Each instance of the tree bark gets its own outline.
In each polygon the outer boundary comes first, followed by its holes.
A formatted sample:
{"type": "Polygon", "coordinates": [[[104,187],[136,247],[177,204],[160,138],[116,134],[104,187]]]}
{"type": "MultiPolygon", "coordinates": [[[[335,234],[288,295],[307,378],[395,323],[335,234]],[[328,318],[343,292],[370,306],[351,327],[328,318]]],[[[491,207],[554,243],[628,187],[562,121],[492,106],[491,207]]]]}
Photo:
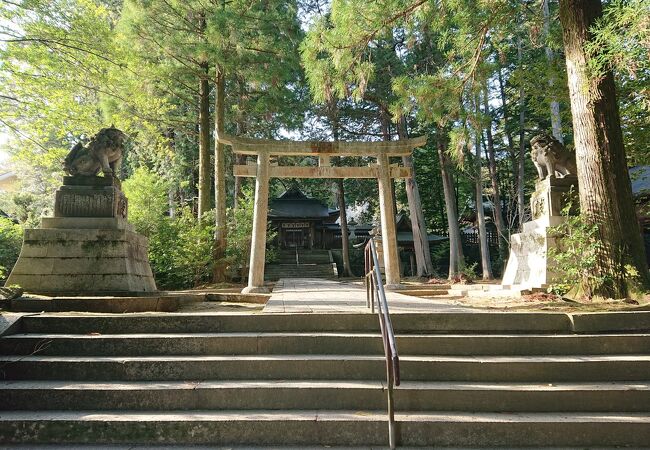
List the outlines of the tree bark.
{"type": "Polygon", "coordinates": [[[354,275],[351,269],[349,249],[349,240],[346,207],[343,179],[339,178],[335,181],[337,189],[337,201],[340,212],[340,217],[342,250],[343,268],[343,276],[348,277],[353,277],[354,275]]]}
{"type": "MultiPolygon", "coordinates": [[[[550,103],[550,112],[553,136],[562,143],[564,143],[562,132],[562,126],[559,103],[554,97],[550,103]]],[[[551,92],[553,92],[556,80],[554,68],[555,62],[555,56],[552,48],[548,45],[548,41],[545,46],[545,52],[549,68],[548,84],[551,92]]],[[[544,20],[543,27],[544,36],[548,40],[550,32],[550,19],[549,0],[543,0],[542,4],[544,20]]]]}
{"type": "Polygon", "coordinates": [[[500,190],[497,173],[496,160],[492,130],[492,119],[490,114],[488,94],[489,91],[486,85],[484,97],[484,112],[489,118],[489,122],[486,129],[487,145],[488,165],[493,196],[493,218],[497,229],[499,246],[499,253],[501,261],[505,264],[508,253],[508,240],[507,231],[504,222],[501,206],[501,199],[500,190]]]}
{"type": "MultiPolygon", "coordinates": [[[[517,203],[519,222],[519,228],[522,232],[525,219],[525,194],[524,190],[525,182],[524,178],[525,174],[525,156],[526,152],[525,137],[525,94],[523,85],[520,85],[519,90],[519,149],[517,161],[517,203]]],[[[517,43],[518,55],[518,62],[520,66],[523,64],[523,57],[522,40],[519,36],[517,43]]]]}
{"type": "MultiPolygon", "coordinates": [[[[508,125],[509,115],[507,99],[505,88],[505,83],[501,71],[501,67],[497,72],[497,77],[499,84],[499,88],[503,112],[504,128],[507,144],[512,178],[512,182],[508,184],[508,196],[509,200],[508,205],[512,204],[514,198],[516,202],[516,191],[518,175],[517,168],[517,156],[514,147],[514,140],[511,129],[508,125]]],[[[514,224],[514,216],[512,208],[508,208],[508,222],[512,227],[514,224]]]]}
{"type": "Polygon", "coordinates": [[[208,77],[209,68],[207,64],[202,64],[202,68],[205,72],[205,78],[200,79],[199,100],[199,170],[198,203],[198,214],[199,220],[210,208],[211,182],[210,171],[210,118],[209,95],[210,89],[208,77]]]}
{"type": "MultiPolygon", "coordinates": [[[[475,151],[476,159],[475,163],[476,173],[475,191],[476,197],[476,208],[479,234],[480,250],[481,256],[482,276],[483,280],[490,280],[493,278],[490,258],[490,254],[486,227],[483,200],[483,186],[482,169],[481,146],[481,136],[482,132],[480,129],[475,132],[475,151]]],[[[478,101],[476,107],[478,108],[478,101]]]]}
{"type": "MultiPolygon", "coordinates": [[[[238,136],[242,136],[246,134],[247,126],[245,115],[244,117],[245,106],[243,97],[246,95],[246,88],[244,80],[240,77],[237,78],[239,89],[239,93],[238,97],[239,105],[239,113],[236,120],[236,133],[238,136]]],[[[235,176],[234,179],[234,187],[233,191],[234,203],[234,208],[237,208],[243,195],[242,184],[243,186],[244,177],[235,176]]],[[[246,156],[241,154],[236,154],[234,157],[234,163],[240,165],[245,164],[246,160],[246,156]]]]}
{"type": "Polygon", "coordinates": [[[640,282],[647,287],[650,282],[643,244],[633,202],[617,103],[613,74],[609,72],[599,78],[591,78],[587,72],[588,57],[584,47],[591,37],[589,29],[602,14],[601,0],[560,0],[560,20],[562,25],[572,114],[581,210],[589,223],[597,224],[601,245],[598,250],[595,274],[607,280],[595,290],[594,294],[616,298],[626,297],[629,292],[626,265],[632,266],[639,274],[640,282]]]}
{"type": "Polygon", "coordinates": [[[442,136],[443,130],[438,129],[436,133],[438,155],[444,194],[447,219],[448,223],[450,251],[449,260],[449,273],[448,278],[452,279],[459,275],[462,270],[464,265],[464,261],[460,231],[458,222],[458,218],[454,185],[449,172],[451,165],[447,153],[447,143],[445,137],[442,136]]]}
{"type": "MultiPolygon", "coordinates": [[[[215,166],[215,237],[213,257],[216,261],[213,277],[215,282],[221,282],[225,281],[225,263],[218,262],[225,256],[227,234],[226,213],[226,197],[225,180],[226,176],[225,167],[225,146],[221,144],[215,138],[215,150],[214,154],[215,166]]],[[[225,95],[225,78],[223,72],[220,68],[216,68],[216,75],[215,79],[216,91],[215,114],[215,135],[218,136],[224,133],[225,95]]]]}
{"type": "MultiPolygon", "coordinates": [[[[335,180],[336,188],[336,195],[339,211],[339,215],[341,230],[342,259],[343,261],[343,276],[350,277],[354,276],[351,269],[349,249],[349,238],[344,186],[343,179],[340,178],[335,180]]],[[[330,105],[330,111],[332,123],[333,138],[335,142],[339,141],[339,125],[338,110],[334,101],[332,101],[330,105]]]]}
{"type": "MultiPolygon", "coordinates": [[[[405,179],[405,184],[412,228],[413,239],[416,265],[416,274],[418,277],[429,276],[433,274],[433,266],[431,258],[428,236],[419,190],[415,176],[415,170],[412,156],[404,156],[402,158],[403,166],[411,168],[412,172],[411,177],[405,179]]],[[[404,116],[401,116],[398,124],[398,132],[400,139],[408,139],[408,133],[406,127],[406,120],[404,116]]]]}

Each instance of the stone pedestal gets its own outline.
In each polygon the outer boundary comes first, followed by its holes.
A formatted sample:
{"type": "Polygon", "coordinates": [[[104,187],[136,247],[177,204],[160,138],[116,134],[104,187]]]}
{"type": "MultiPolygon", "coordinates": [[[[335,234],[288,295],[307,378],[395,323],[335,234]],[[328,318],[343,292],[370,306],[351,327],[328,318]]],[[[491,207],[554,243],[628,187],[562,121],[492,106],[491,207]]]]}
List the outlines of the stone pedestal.
{"type": "Polygon", "coordinates": [[[572,188],[577,197],[577,180],[575,176],[568,176],[564,178],[551,177],[537,182],[536,189],[531,198],[531,211],[534,219],[524,224],[522,233],[512,234],[510,242],[510,254],[502,282],[503,286],[515,286],[520,289],[530,289],[544,287],[553,282],[553,263],[548,256],[548,251],[555,246],[555,238],[549,236],[548,229],[562,223],[565,219],[561,214],[572,188]]]}
{"type": "Polygon", "coordinates": [[[27,292],[57,294],[113,295],[157,291],[148,259],[147,252],[148,241],[145,237],[136,233],[126,219],[126,199],[119,188],[119,182],[98,177],[66,177],[64,186],[57,192],[54,217],[43,217],[40,229],[26,229],[20,256],[6,284],[19,285],[27,292]],[[90,212],[99,216],[87,217],[90,212]]]}
{"type": "Polygon", "coordinates": [[[109,217],[120,217],[126,219],[128,211],[128,201],[122,192],[119,180],[111,177],[79,176],[73,177],[64,177],[64,184],[56,191],[54,217],[92,217],[96,218],[109,217]]]}

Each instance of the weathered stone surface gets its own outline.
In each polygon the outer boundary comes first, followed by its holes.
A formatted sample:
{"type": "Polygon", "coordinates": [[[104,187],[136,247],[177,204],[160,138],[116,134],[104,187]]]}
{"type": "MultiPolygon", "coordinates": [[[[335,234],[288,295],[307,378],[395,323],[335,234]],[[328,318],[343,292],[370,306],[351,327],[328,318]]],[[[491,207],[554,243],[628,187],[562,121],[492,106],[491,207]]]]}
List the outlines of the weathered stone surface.
{"type": "Polygon", "coordinates": [[[561,214],[567,204],[569,195],[577,195],[577,177],[568,175],[563,178],[558,178],[551,176],[537,182],[535,191],[531,197],[531,212],[534,219],[523,224],[523,232],[511,235],[509,259],[502,280],[502,287],[516,285],[517,289],[524,290],[539,288],[552,284],[555,277],[553,270],[553,261],[549,257],[549,250],[556,247],[556,239],[549,235],[549,227],[558,226],[566,220],[561,214]]]}
{"type": "Polygon", "coordinates": [[[55,217],[118,217],[127,218],[128,203],[126,198],[119,188],[112,186],[67,186],[63,185],[55,194],[55,204],[54,213],[55,217]]]}
{"type": "MultiPolygon", "coordinates": [[[[26,230],[21,254],[9,278],[6,283],[19,285],[27,291],[35,293],[55,293],[84,292],[88,293],[117,292],[149,292],[157,290],[147,257],[147,241],[145,237],[131,231],[128,223],[118,220],[114,220],[115,229],[92,229],[46,228],[26,230]]],[[[52,220],[43,220],[47,226],[61,225],[56,217],[52,220]]]]}
{"type": "Polygon", "coordinates": [[[560,218],[562,215],[562,211],[568,203],[569,199],[569,195],[573,196],[573,204],[577,206],[578,184],[577,177],[572,175],[568,175],[563,178],[550,177],[537,182],[535,191],[531,196],[531,213],[533,220],[542,219],[549,221],[549,226],[555,226],[550,224],[551,218],[560,218]]]}
{"type": "MultiPolygon", "coordinates": [[[[384,446],[387,441],[385,363],[376,316],[367,312],[356,314],[42,314],[24,316],[14,334],[0,339],[0,360],[5,374],[0,383],[0,440],[5,447],[15,444],[31,448],[42,444],[76,448],[114,447],[187,448],[195,444],[241,448],[293,447],[302,449],[337,445],[347,448],[384,446]]],[[[594,448],[609,447],[646,448],[650,438],[649,333],[630,334],[629,329],[648,326],[647,318],[640,321],[635,314],[650,316],[650,312],[582,314],[544,313],[472,312],[394,314],[402,365],[400,386],[394,390],[399,449],[410,445],[420,448],[594,448]],[[594,334],[594,330],[620,327],[620,331],[594,334]]]]}
{"type": "Polygon", "coordinates": [[[575,153],[568,151],[564,145],[553,136],[546,133],[543,133],[531,139],[531,158],[538,172],[539,179],[543,180],[548,177],[556,177],[554,176],[564,177],[570,175],[577,175],[575,153]]]}
{"type": "Polygon", "coordinates": [[[72,229],[76,230],[80,229],[111,230],[124,230],[133,231],[133,227],[125,218],[119,217],[93,218],[95,217],[43,217],[41,220],[41,228],[60,229],[72,229]]]}
{"type": "Polygon", "coordinates": [[[89,175],[77,175],[73,176],[63,176],[63,186],[89,186],[100,187],[115,186],[121,189],[121,183],[119,179],[115,177],[104,177],[89,175]]]}
{"type": "Polygon", "coordinates": [[[90,139],[86,145],[81,142],[77,143],[71,150],[64,160],[64,169],[66,173],[75,176],[95,176],[100,170],[108,177],[112,177],[119,172],[126,135],[121,130],[112,127],[102,129],[90,139]]]}

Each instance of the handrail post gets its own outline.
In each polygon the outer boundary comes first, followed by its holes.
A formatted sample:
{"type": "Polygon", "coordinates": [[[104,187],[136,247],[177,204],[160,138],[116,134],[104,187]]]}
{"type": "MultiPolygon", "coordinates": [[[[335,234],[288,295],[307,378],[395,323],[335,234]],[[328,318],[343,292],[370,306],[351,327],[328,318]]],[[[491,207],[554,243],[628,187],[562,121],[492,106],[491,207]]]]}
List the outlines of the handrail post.
{"type": "Polygon", "coordinates": [[[387,389],[387,400],[389,435],[389,445],[391,450],[395,448],[397,444],[396,425],[395,421],[393,388],[400,385],[399,358],[394,333],[382,280],[382,276],[379,267],[377,251],[373,239],[369,239],[364,250],[364,263],[366,271],[365,277],[367,300],[372,312],[375,313],[375,299],[377,304],[377,311],[386,361],[387,389]]]}
{"type": "Polygon", "coordinates": [[[389,427],[389,445],[390,449],[396,449],[396,428],[394,414],[393,384],[394,383],[393,372],[392,367],[387,366],[387,377],[388,381],[387,394],[387,403],[389,419],[388,423],[389,427]]]}

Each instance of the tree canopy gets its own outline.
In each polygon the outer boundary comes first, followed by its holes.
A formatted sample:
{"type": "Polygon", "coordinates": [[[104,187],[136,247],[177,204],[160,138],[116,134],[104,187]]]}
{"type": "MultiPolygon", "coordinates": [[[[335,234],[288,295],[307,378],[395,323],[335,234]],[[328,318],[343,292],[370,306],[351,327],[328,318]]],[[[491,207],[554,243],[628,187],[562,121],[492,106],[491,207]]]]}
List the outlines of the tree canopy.
{"type": "MultiPolygon", "coordinates": [[[[177,242],[201,241],[212,233],[228,247],[212,254],[231,265],[232,245],[243,245],[233,218],[246,216],[235,211],[246,200],[247,180],[233,178],[230,165],[242,162],[215,141],[217,131],[260,138],[343,140],[394,140],[416,135],[428,135],[428,145],[415,151],[411,162],[415,170],[414,184],[395,182],[397,214],[420,215],[422,232],[449,235],[453,257],[445,246],[430,249],[434,264],[423,260],[424,272],[447,276],[450,256],[453,261],[449,275],[466,269],[482,255],[484,276],[490,261],[497,277],[504,268],[509,237],[530,217],[529,197],[534,188],[535,170],[528,156],[530,138],[541,132],[553,133],[573,151],[576,133],[565,61],[567,52],[559,13],[563,0],[330,0],[205,1],[193,0],[0,0],[0,132],[9,138],[5,147],[23,184],[18,193],[0,193],[0,208],[30,227],[52,207],[53,192],[60,183],[62,160],[71,146],[112,124],[130,136],[122,178],[133,178],[133,192],[157,194],[157,200],[141,205],[151,210],[140,215],[163,233],[176,233],[194,219],[198,226],[177,242]],[[460,234],[479,229],[499,236],[488,250],[462,244],[460,234]],[[227,229],[233,229],[233,242],[227,243],[227,229]],[[173,221],[162,227],[154,218],[173,221]],[[204,215],[214,207],[216,220],[204,215]],[[485,209],[484,228],[478,225],[485,209]]],[[[613,73],[627,166],[642,165],[650,161],[647,143],[650,138],[650,47],[650,0],[614,0],[605,2],[603,14],[591,23],[584,46],[587,76],[597,80],[613,73]]],[[[341,184],[323,180],[272,180],[272,196],[293,185],[335,207],[343,194],[351,226],[378,220],[377,185],[371,181],[346,179],[341,184]]],[[[209,281],[210,272],[188,270],[178,285],[209,281]]],[[[371,163],[348,157],[332,162],[336,165],[371,163]]],[[[309,159],[293,160],[296,164],[314,164],[309,159]]],[[[210,255],[208,249],[195,250],[197,254],[210,255]]],[[[170,261],[158,253],[157,261],[170,261]]]]}

